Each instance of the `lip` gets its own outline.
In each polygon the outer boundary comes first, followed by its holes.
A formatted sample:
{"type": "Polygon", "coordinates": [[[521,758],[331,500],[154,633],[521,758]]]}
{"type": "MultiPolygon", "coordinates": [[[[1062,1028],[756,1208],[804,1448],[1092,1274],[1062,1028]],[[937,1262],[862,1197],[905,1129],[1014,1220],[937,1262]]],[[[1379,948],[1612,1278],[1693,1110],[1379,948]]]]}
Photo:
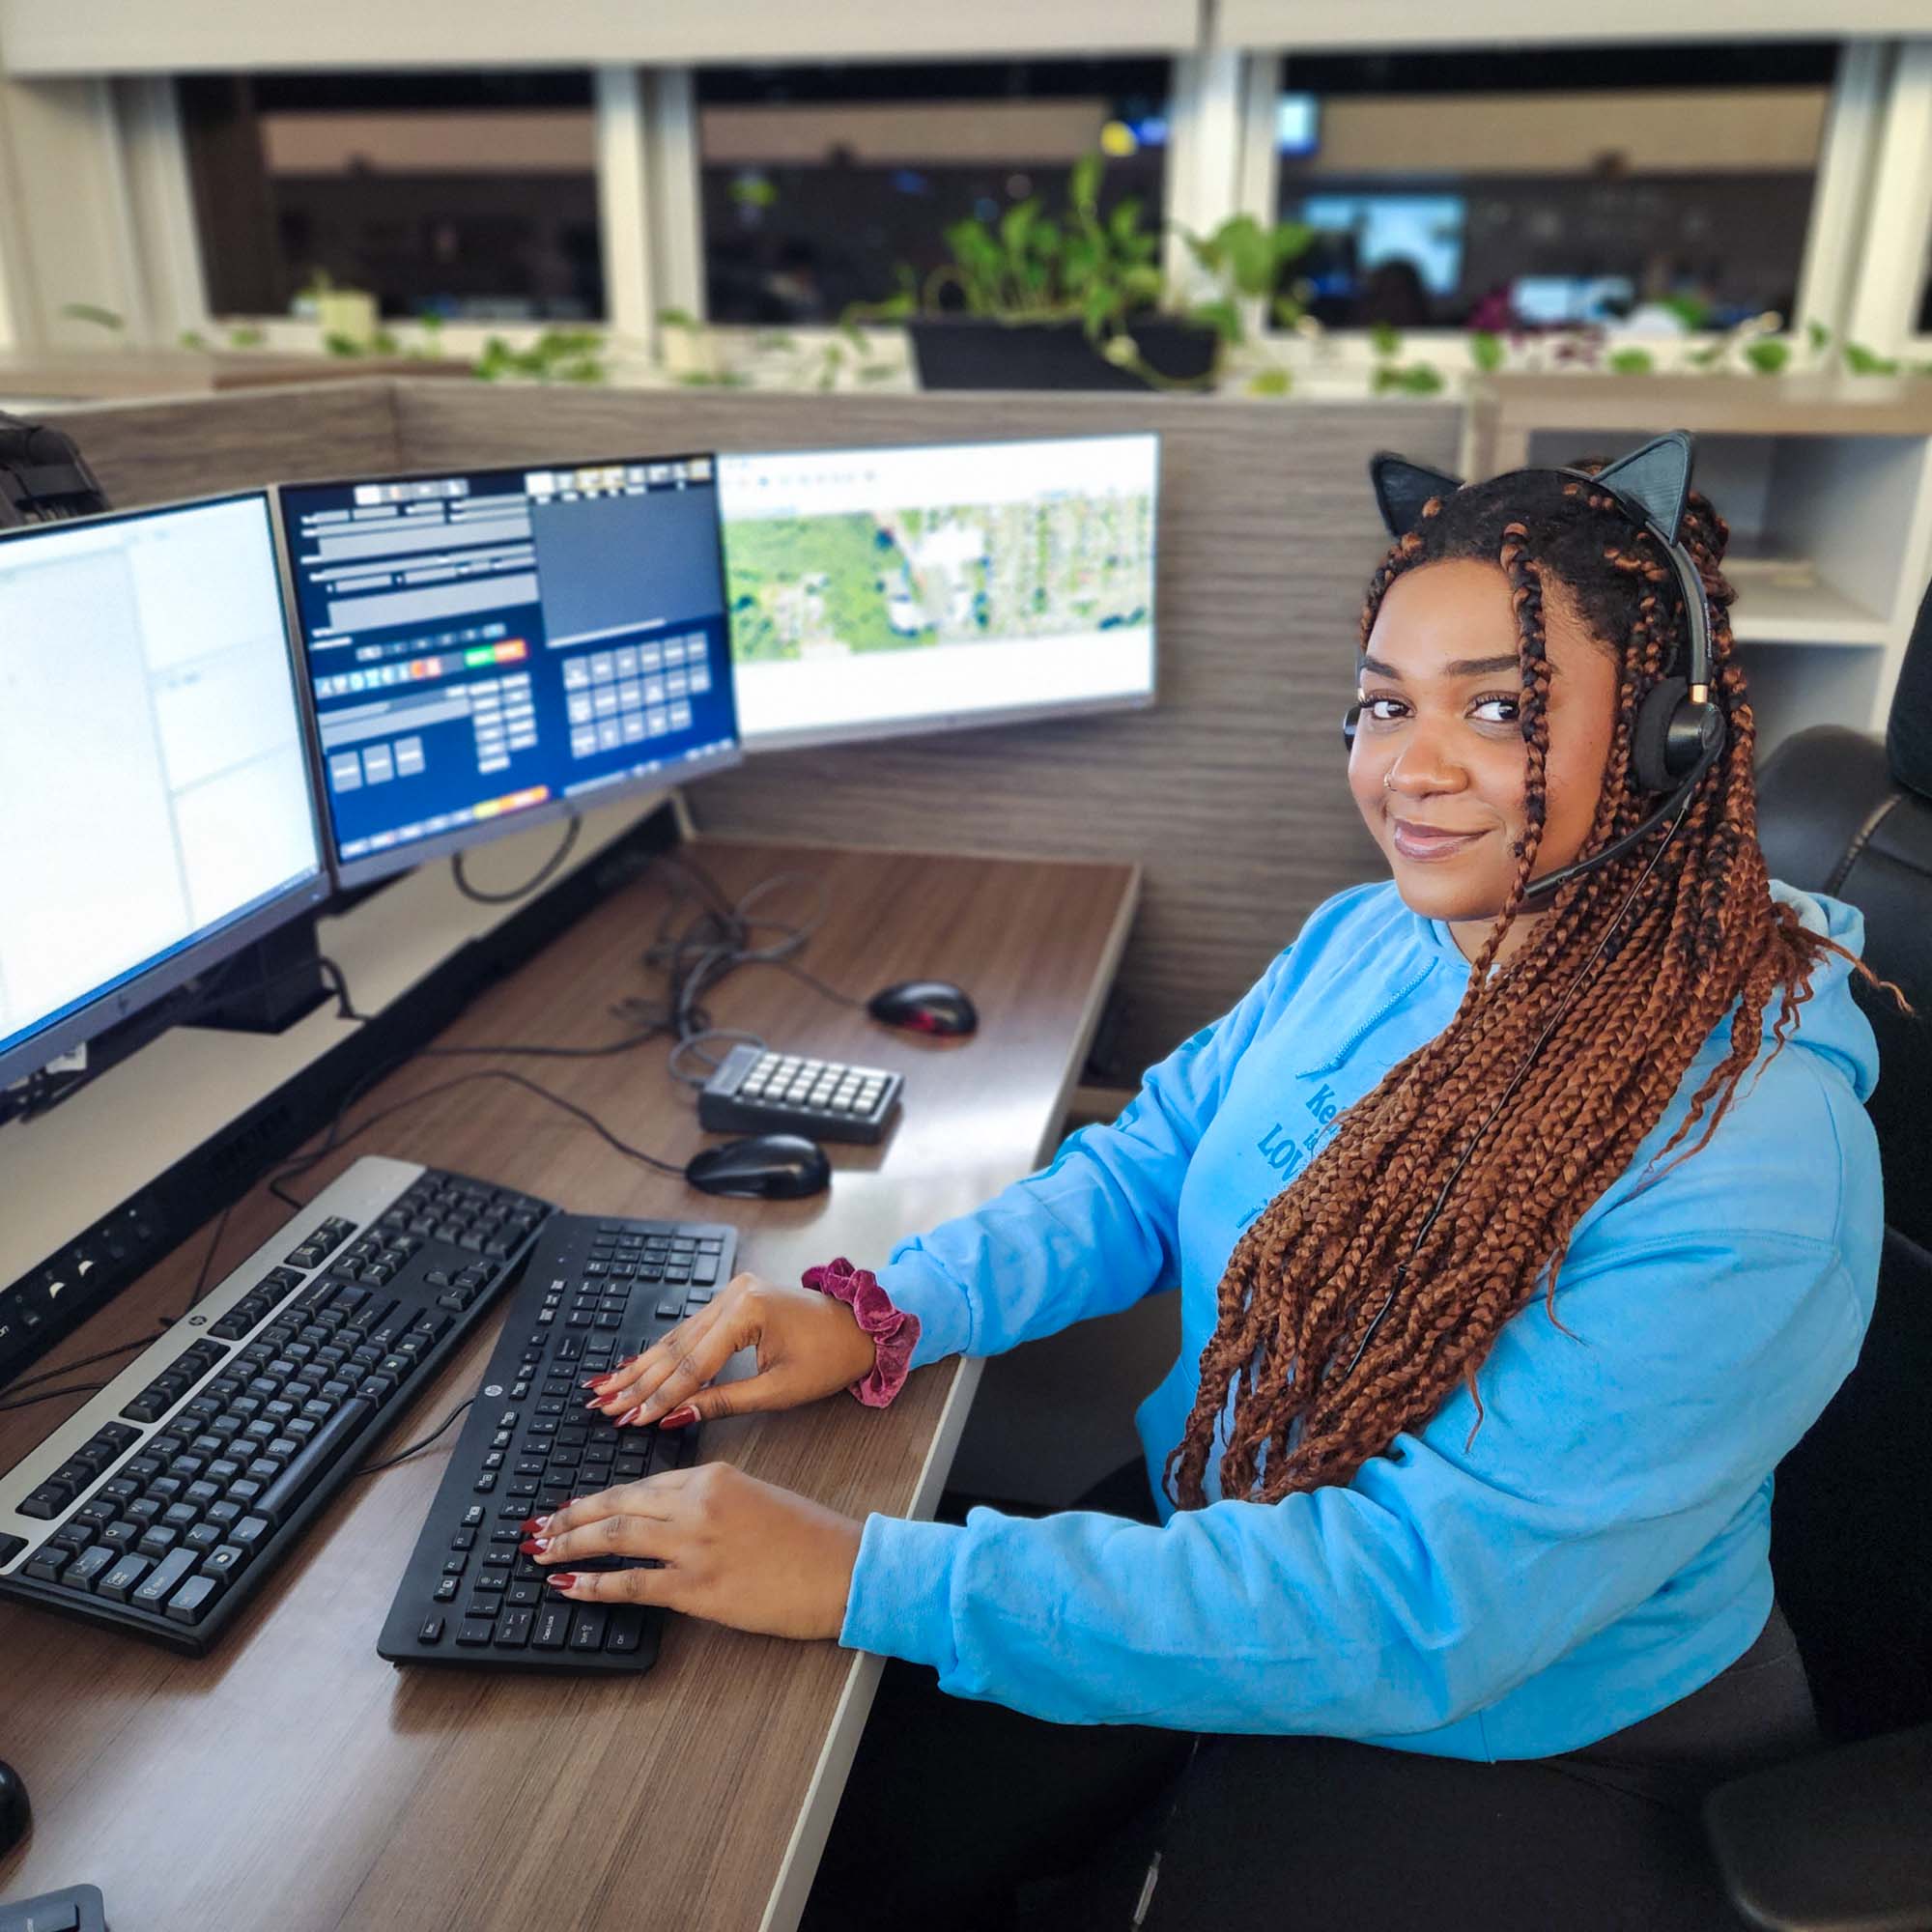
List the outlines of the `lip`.
{"type": "Polygon", "coordinates": [[[1484,832],[1456,832],[1443,828],[1419,825],[1400,818],[1392,820],[1392,842],[1403,858],[1421,863],[1444,860],[1458,856],[1488,835],[1484,832]]]}

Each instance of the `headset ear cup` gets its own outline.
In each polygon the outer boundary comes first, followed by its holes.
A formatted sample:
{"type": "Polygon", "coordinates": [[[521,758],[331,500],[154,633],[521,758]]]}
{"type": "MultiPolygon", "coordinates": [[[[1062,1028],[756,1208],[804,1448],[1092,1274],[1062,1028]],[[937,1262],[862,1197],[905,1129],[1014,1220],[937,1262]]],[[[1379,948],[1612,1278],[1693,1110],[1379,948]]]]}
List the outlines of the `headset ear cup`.
{"type": "Polygon", "coordinates": [[[1352,704],[1345,712],[1342,724],[1342,729],[1345,746],[1351,753],[1361,709],[1360,704],[1352,704]]]}
{"type": "Polygon", "coordinates": [[[1632,769],[1638,787],[1647,792],[1670,791],[1675,781],[1669,768],[1668,750],[1672,719],[1688,696],[1688,683],[1683,678],[1667,678],[1660,681],[1641,702],[1633,729],[1632,769]]]}

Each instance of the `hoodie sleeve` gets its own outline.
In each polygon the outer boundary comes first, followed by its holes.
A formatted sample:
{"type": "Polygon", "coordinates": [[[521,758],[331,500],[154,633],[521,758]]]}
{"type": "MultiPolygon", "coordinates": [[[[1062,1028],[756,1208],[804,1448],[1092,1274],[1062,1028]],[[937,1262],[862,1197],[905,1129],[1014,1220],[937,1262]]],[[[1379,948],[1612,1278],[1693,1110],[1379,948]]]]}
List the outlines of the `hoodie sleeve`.
{"type": "Polygon", "coordinates": [[[1701,1235],[1651,1236],[1563,1274],[1556,1327],[1536,1301],[1507,1324],[1481,1375],[1486,1415],[1460,1390],[1419,1435],[1405,1435],[1352,1481],[1277,1502],[1221,1501],[1153,1528],[1079,1511],[1029,1521],[976,1508],[963,1526],[871,1517],[866,1525],[841,1641],[936,1667],[942,1689],[1063,1722],[1129,1722],[1206,1730],[1385,1739],[1434,1730],[1482,1709],[1662,1589],[1751,1499],[1854,1364],[1869,1309],[1869,1284],[1855,1282],[1834,1243],[1777,1233],[1727,1236],[1719,1225],[1701,1235]]]}
{"type": "Polygon", "coordinates": [[[990,1355],[1093,1317],[1125,1308],[1156,1289],[1179,1284],[1178,1202],[1189,1160],[1223,1096],[1236,1063],[1264,1023],[1293,952],[1285,951],[1238,1005],[1148,1072],[1137,1095],[1112,1123],[1085,1128],[1066,1138],[1048,1168],[1012,1185],[976,1211],[899,1243],[877,1275],[896,1306],[918,1316],[922,1331],[911,1361],[915,1368],[952,1354],[990,1355]]]}

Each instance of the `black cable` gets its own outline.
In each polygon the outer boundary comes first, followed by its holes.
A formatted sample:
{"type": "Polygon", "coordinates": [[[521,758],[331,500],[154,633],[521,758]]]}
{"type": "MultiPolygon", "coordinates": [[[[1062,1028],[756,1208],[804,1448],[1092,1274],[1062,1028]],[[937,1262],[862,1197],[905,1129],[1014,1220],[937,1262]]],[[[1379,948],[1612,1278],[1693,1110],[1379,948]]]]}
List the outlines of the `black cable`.
{"type": "Polygon", "coordinates": [[[472,1405],[476,1399],[473,1395],[462,1403],[428,1435],[385,1460],[360,1467],[354,1472],[358,1477],[372,1475],[392,1467],[434,1444],[472,1405]]]}
{"type": "Polygon", "coordinates": [[[152,1333],[134,1340],[42,1372],[12,1383],[11,1392],[15,1393],[114,1357],[146,1348],[163,1336],[173,1322],[170,1317],[162,1321],[152,1333]]]}
{"type": "Polygon", "coordinates": [[[572,811],[560,845],[530,878],[511,891],[494,892],[476,888],[469,882],[461,850],[451,855],[451,870],[454,881],[462,895],[472,901],[488,905],[507,904],[525,898],[545,884],[562,866],[578,842],[582,827],[582,815],[572,811]]]}
{"type": "Polygon", "coordinates": [[[0,1411],[22,1407],[71,1395],[90,1395],[107,1387],[107,1382],[90,1385],[75,1385],[43,1391],[37,1394],[0,1402],[0,1411]]]}

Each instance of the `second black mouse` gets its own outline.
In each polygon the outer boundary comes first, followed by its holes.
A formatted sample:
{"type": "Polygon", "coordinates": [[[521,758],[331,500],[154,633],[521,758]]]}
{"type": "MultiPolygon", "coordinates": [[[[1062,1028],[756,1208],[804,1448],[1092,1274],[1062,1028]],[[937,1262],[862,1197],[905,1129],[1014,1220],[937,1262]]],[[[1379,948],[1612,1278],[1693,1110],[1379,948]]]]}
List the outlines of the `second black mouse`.
{"type": "Polygon", "coordinates": [[[25,1835],[31,1821],[31,1810],[24,1783],[11,1766],[0,1762],[0,1856],[4,1856],[25,1835]]]}
{"type": "Polygon", "coordinates": [[[978,1014],[969,996],[957,985],[944,980],[925,980],[894,983],[875,994],[867,1004],[868,1013],[882,1022],[919,1032],[946,1036],[971,1035],[978,1029],[978,1014]]]}
{"type": "Polygon", "coordinates": [[[707,1193],[753,1199],[797,1199],[816,1194],[828,1186],[832,1170],[823,1150],[813,1141],[787,1133],[746,1137],[701,1151],[688,1162],[684,1175],[691,1185],[707,1193]]]}

